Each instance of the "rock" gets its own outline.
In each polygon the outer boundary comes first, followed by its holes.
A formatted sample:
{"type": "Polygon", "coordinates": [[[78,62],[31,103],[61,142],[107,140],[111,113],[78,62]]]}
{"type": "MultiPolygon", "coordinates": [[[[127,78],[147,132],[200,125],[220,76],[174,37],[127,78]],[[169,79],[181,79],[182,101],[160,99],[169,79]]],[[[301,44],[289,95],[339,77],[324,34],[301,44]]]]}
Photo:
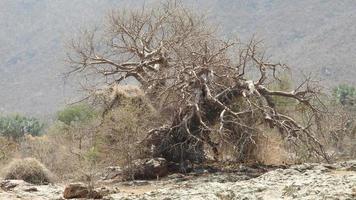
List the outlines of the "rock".
{"type": "Polygon", "coordinates": [[[296,170],[302,173],[308,170],[312,170],[313,169],[315,165],[310,163],[306,163],[299,165],[291,166],[290,169],[296,170]]]}
{"type": "Polygon", "coordinates": [[[106,196],[110,194],[112,194],[116,192],[117,192],[119,191],[115,188],[105,187],[106,186],[102,187],[96,190],[101,194],[101,195],[106,196]]]}
{"type": "Polygon", "coordinates": [[[233,191],[232,191],[226,190],[228,191],[224,191],[216,193],[216,196],[220,198],[218,199],[225,200],[229,200],[236,199],[236,197],[233,191]]]}
{"type": "MultiPolygon", "coordinates": [[[[155,181],[155,185],[159,186],[157,189],[149,190],[143,193],[139,189],[136,194],[133,189],[128,193],[122,192],[109,195],[116,199],[120,200],[129,199],[144,199],[148,200],[161,199],[181,199],[184,197],[194,199],[252,199],[299,199],[306,200],[315,199],[319,200],[326,199],[356,199],[356,173],[353,169],[355,162],[347,161],[349,162],[334,164],[308,163],[292,166],[286,169],[278,169],[270,171],[255,178],[245,177],[240,173],[228,173],[224,172],[212,173],[204,173],[199,176],[193,176],[181,178],[179,174],[168,176],[168,180],[155,181]]],[[[245,171],[249,173],[250,169],[240,168],[245,171]]]]}
{"type": "Polygon", "coordinates": [[[355,160],[353,161],[349,161],[344,163],[344,167],[345,167],[347,171],[356,171],[356,161],[355,160]]]}
{"type": "Polygon", "coordinates": [[[356,188],[355,186],[352,190],[352,197],[356,198],[356,188]]]}
{"type": "MultiPolygon", "coordinates": [[[[224,199],[228,200],[233,199],[300,199],[305,200],[339,199],[343,200],[352,199],[356,199],[356,171],[352,171],[356,162],[352,161],[342,162],[343,163],[327,164],[318,163],[312,164],[305,164],[293,166],[287,169],[275,169],[257,177],[252,178],[239,172],[225,173],[227,172],[207,173],[196,175],[194,173],[188,174],[173,174],[164,179],[157,180],[142,180],[116,183],[112,184],[104,185],[92,192],[83,184],[71,184],[65,190],[64,197],[68,198],[85,199],[99,198],[103,196],[107,200],[124,200],[131,199],[135,200],[176,199],[202,199],[207,200],[224,199]]],[[[48,184],[50,185],[35,185],[19,180],[10,180],[6,181],[0,181],[0,199],[21,199],[44,200],[58,200],[63,198],[63,192],[64,188],[60,185],[48,184]]],[[[139,162],[141,167],[145,166],[147,171],[148,170],[161,165],[159,161],[147,159],[139,162]]],[[[143,168],[141,173],[146,173],[143,168]]],[[[153,171],[152,174],[160,172],[153,171]]]]}
{"type": "Polygon", "coordinates": [[[0,183],[0,187],[4,190],[7,191],[11,190],[16,187],[20,184],[18,180],[5,180],[0,183]]]}
{"type": "Polygon", "coordinates": [[[63,189],[61,186],[57,185],[50,184],[46,185],[36,185],[26,182],[22,180],[3,180],[5,181],[0,181],[0,186],[2,190],[0,190],[0,199],[21,199],[44,200],[56,200],[63,199],[62,196],[61,198],[63,189]]]}
{"type": "Polygon", "coordinates": [[[152,158],[150,159],[142,159],[136,160],[134,161],[132,166],[128,167],[124,170],[124,173],[126,177],[126,179],[129,179],[133,177],[134,179],[138,180],[155,179],[160,177],[164,177],[168,175],[168,171],[167,162],[164,158],[152,158]]]}
{"type": "Polygon", "coordinates": [[[35,187],[30,187],[25,189],[24,190],[24,191],[29,192],[36,192],[39,190],[35,187]]]}
{"type": "Polygon", "coordinates": [[[63,197],[66,199],[83,198],[102,199],[103,197],[99,192],[92,190],[91,190],[83,184],[81,183],[72,183],[67,186],[66,186],[64,190],[63,197]]]}
{"type": "Polygon", "coordinates": [[[181,163],[171,162],[168,163],[168,170],[169,172],[178,173],[189,173],[193,171],[193,165],[189,160],[185,160],[185,161],[181,163]]]}
{"type": "Polygon", "coordinates": [[[102,180],[107,180],[118,179],[122,178],[123,172],[123,171],[120,167],[116,166],[110,166],[112,167],[108,167],[103,170],[101,177],[102,180]]]}

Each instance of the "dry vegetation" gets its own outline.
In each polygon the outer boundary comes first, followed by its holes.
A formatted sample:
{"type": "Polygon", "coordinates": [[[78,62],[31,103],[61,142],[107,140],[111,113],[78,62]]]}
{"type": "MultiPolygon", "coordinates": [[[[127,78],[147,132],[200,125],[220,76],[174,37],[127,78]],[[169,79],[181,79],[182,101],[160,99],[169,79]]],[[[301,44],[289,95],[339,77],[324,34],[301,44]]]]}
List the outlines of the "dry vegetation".
{"type": "Polygon", "coordinates": [[[244,43],[238,40],[224,40],[218,37],[219,33],[210,26],[203,16],[197,15],[179,5],[167,3],[158,8],[129,11],[113,11],[109,16],[105,30],[93,32],[85,31],[82,37],[72,40],[69,60],[73,67],[72,73],[84,75],[91,86],[87,100],[100,114],[82,121],[56,122],[48,128],[45,135],[34,137],[26,134],[20,141],[14,142],[1,138],[0,158],[2,163],[8,163],[11,157],[32,158],[38,159],[15,160],[9,166],[5,178],[17,178],[36,183],[51,182],[46,167],[62,181],[78,180],[86,181],[92,189],[99,171],[108,166],[118,165],[130,169],[136,159],[156,157],[163,157],[169,162],[182,163],[188,161],[200,164],[207,160],[243,162],[257,162],[267,164],[280,164],[311,161],[325,161],[330,162],[337,158],[355,157],[356,153],[355,145],[351,141],[355,139],[355,125],[349,121],[355,118],[352,113],[333,105],[325,104],[320,90],[308,76],[301,84],[293,85],[285,74],[287,66],[280,63],[273,63],[266,59],[264,51],[260,47],[261,42],[254,40],[244,43]],[[126,80],[135,81],[138,86],[126,86],[126,80]]]}
{"type": "Polygon", "coordinates": [[[139,85],[158,112],[163,113],[168,110],[170,115],[162,126],[150,131],[149,136],[158,142],[147,145],[154,145],[153,154],[171,161],[180,162],[187,160],[202,162],[206,158],[204,147],[209,147],[217,159],[219,148],[223,144],[230,145],[235,150],[234,155],[237,161],[243,161],[250,158],[256,138],[263,133],[263,129],[275,129],[294,146],[302,146],[310,153],[309,157],[316,157],[329,161],[327,153],[317,138],[317,134],[322,135],[322,129],[317,122],[320,118],[324,108],[318,97],[319,89],[315,87],[309,77],[295,88],[288,91],[268,89],[268,84],[280,81],[278,77],[280,71],[286,69],[285,64],[268,62],[260,48],[260,42],[253,40],[245,44],[237,40],[223,40],[218,37],[218,32],[211,27],[202,16],[197,15],[175,3],[168,3],[158,8],[111,13],[105,30],[93,32],[87,31],[78,39],[73,40],[71,44],[72,52],[68,58],[73,67],[73,71],[87,75],[87,81],[95,83],[95,76],[104,77],[107,84],[114,88],[128,79],[134,79],[139,85]],[[298,109],[293,110],[299,114],[283,112],[276,103],[276,98],[290,99],[296,102],[298,109]]]}
{"type": "Polygon", "coordinates": [[[161,121],[157,113],[136,87],[119,87],[114,90],[110,90],[97,94],[95,102],[101,101],[100,105],[106,108],[104,99],[108,100],[118,98],[120,99],[119,104],[103,117],[100,116],[89,121],[73,123],[68,125],[59,121],[54,124],[47,130],[47,134],[37,137],[27,135],[22,138],[20,143],[12,143],[5,139],[2,141],[8,145],[3,147],[7,151],[3,153],[4,157],[1,160],[4,165],[13,157],[31,157],[37,159],[61,180],[69,181],[74,180],[85,181],[92,185],[99,176],[99,172],[104,168],[108,166],[130,166],[135,159],[147,157],[149,152],[140,142],[146,137],[146,133],[161,121]],[[14,149],[10,149],[10,144],[15,146],[14,149]]]}
{"type": "MultiPolygon", "coordinates": [[[[159,2],[159,0],[122,0],[118,1],[108,0],[86,0],[79,3],[71,0],[51,1],[25,0],[1,0],[1,7],[6,8],[0,12],[0,23],[3,27],[0,31],[0,61],[0,79],[2,95],[0,101],[2,112],[24,112],[31,115],[46,117],[56,111],[65,100],[65,96],[75,97],[77,89],[75,85],[76,81],[68,81],[64,89],[63,82],[59,74],[68,70],[62,67],[65,55],[62,43],[72,36],[80,27],[85,27],[91,24],[102,25],[102,20],[109,9],[126,7],[129,9],[142,6],[145,1],[147,6],[152,2],[159,2]],[[65,88],[65,95],[61,94],[65,88]],[[21,97],[26,96],[26,101],[21,97]]],[[[355,59],[354,52],[356,47],[354,37],[356,30],[351,24],[356,20],[355,6],[356,2],[351,0],[340,2],[332,0],[299,1],[291,0],[280,1],[264,0],[180,0],[187,6],[206,13],[211,21],[217,22],[224,35],[236,33],[245,40],[257,33],[259,37],[265,41],[270,56],[287,62],[296,73],[302,70],[306,73],[312,71],[321,76],[325,84],[335,86],[342,82],[355,85],[355,59]]]]}
{"type": "Polygon", "coordinates": [[[23,180],[30,183],[37,184],[47,184],[53,182],[54,178],[50,171],[38,161],[35,159],[31,158],[28,158],[24,159],[18,159],[11,161],[7,167],[3,170],[5,180],[6,179],[18,179],[23,180]]]}

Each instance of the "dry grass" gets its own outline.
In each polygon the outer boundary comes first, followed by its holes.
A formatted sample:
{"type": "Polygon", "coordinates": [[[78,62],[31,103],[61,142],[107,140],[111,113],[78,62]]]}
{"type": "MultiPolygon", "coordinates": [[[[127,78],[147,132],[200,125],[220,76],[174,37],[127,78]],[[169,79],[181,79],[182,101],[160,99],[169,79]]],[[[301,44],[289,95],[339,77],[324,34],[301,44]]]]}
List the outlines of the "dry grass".
{"type": "Polygon", "coordinates": [[[20,147],[21,157],[34,157],[45,165],[63,181],[81,181],[93,183],[99,175],[100,169],[110,166],[119,166],[123,167],[129,165],[135,159],[148,156],[145,150],[139,143],[146,135],[149,129],[156,127],[159,120],[157,114],[153,108],[143,96],[139,94],[137,88],[126,87],[124,88],[116,88],[117,93],[121,95],[119,103],[113,108],[102,118],[100,117],[89,122],[80,124],[67,125],[59,123],[52,126],[47,132],[47,134],[39,137],[26,136],[22,141],[20,147]]]}
{"type": "Polygon", "coordinates": [[[288,164],[292,163],[292,162],[290,158],[288,150],[285,147],[285,142],[280,135],[280,134],[275,131],[270,130],[270,132],[260,136],[256,139],[256,149],[254,153],[258,162],[268,165],[275,165],[288,164]]]}
{"type": "Polygon", "coordinates": [[[30,183],[37,184],[46,184],[51,183],[54,181],[54,177],[51,173],[45,166],[35,159],[33,158],[27,158],[23,159],[16,159],[11,162],[10,163],[5,169],[4,172],[4,178],[6,179],[10,179],[23,180],[30,183]]]}
{"type": "Polygon", "coordinates": [[[60,133],[53,133],[38,137],[26,136],[22,141],[20,147],[20,151],[21,157],[32,157],[36,159],[42,163],[61,180],[69,179],[73,179],[78,175],[74,174],[79,170],[78,158],[70,152],[72,147],[73,149],[76,145],[76,141],[75,137],[70,137],[64,131],[60,133]]]}
{"type": "MultiPolygon", "coordinates": [[[[293,162],[290,156],[291,154],[285,147],[286,143],[281,137],[277,131],[272,130],[268,130],[268,132],[259,135],[254,138],[254,143],[252,143],[248,146],[249,150],[248,150],[246,158],[243,162],[248,163],[260,163],[268,165],[280,165],[293,163],[293,162]]],[[[225,142],[219,146],[219,155],[218,160],[224,162],[236,162],[236,151],[239,150],[229,143],[225,142]]],[[[209,148],[206,149],[209,159],[213,159],[213,154],[209,148]]]]}
{"type": "Polygon", "coordinates": [[[108,164],[125,166],[130,164],[132,160],[148,156],[145,152],[144,146],[140,145],[140,142],[145,138],[148,131],[153,128],[156,127],[160,120],[158,115],[149,103],[145,99],[134,97],[136,98],[131,98],[121,101],[122,105],[116,108],[109,113],[105,117],[101,127],[100,128],[100,134],[98,134],[97,141],[98,149],[102,157],[102,161],[108,164]]]}
{"type": "MultiPolygon", "coordinates": [[[[18,157],[32,157],[28,159],[15,160],[6,167],[5,178],[21,179],[38,184],[50,182],[50,172],[40,163],[42,163],[62,181],[86,181],[90,186],[94,184],[100,170],[108,166],[132,166],[133,160],[150,156],[148,149],[140,143],[146,136],[147,131],[158,126],[166,119],[160,113],[156,111],[150,103],[136,87],[114,87],[112,94],[119,100],[115,106],[109,110],[103,119],[99,118],[86,123],[73,125],[55,124],[48,130],[47,134],[39,137],[25,136],[19,144],[12,142],[0,137],[0,148],[0,163],[8,163],[11,158],[18,157]]],[[[297,163],[303,155],[292,151],[286,146],[287,142],[277,131],[262,126],[258,128],[262,133],[254,137],[255,143],[251,144],[247,162],[255,162],[274,165],[297,163]]],[[[227,141],[219,146],[219,161],[236,161],[236,148],[227,141]]],[[[355,129],[350,129],[347,136],[344,132],[340,132],[338,148],[343,148],[347,151],[352,148],[355,153],[355,146],[352,142],[355,137],[355,129]]],[[[207,154],[213,158],[213,153],[207,148],[207,154]]],[[[214,140],[218,141],[220,135],[216,134],[214,140]]],[[[323,124],[325,129],[333,128],[323,124]]],[[[332,126],[336,121],[328,124],[332,126]]]]}
{"type": "Polygon", "coordinates": [[[15,157],[18,152],[19,144],[4,137],[0,136],[0,168],[4,167],[3,166],[8,164],[9,160],[10,160],[15,157]]]}

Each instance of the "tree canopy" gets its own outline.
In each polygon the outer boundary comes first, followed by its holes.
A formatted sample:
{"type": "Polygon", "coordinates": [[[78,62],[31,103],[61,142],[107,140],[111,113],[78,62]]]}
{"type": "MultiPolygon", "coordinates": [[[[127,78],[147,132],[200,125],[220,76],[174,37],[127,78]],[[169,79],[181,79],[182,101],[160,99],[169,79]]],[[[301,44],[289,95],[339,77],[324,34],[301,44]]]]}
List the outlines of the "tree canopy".
{"type": "Polygon", "coordinates": [[[57,113],[57,119],[62,122],[68,125],[71,125],[72,123],[79,122],[85,122],[93,118],[96,114],[94,110],[89,105],[83,104],[79,104],[75,105],[69,106],[65,108],[57,113]]]}
{"type": "Polygon", "coordinates": [[[40,135],[41,132],[44,126],[39,120],[35,118],[31,118],[19,115],[20,114],[14,114],[16,115],[0,116],[0,135],[10,138],[15,139],[15,140],[20,138],[26,134],[30,134],[34,136],[40,135]]]}

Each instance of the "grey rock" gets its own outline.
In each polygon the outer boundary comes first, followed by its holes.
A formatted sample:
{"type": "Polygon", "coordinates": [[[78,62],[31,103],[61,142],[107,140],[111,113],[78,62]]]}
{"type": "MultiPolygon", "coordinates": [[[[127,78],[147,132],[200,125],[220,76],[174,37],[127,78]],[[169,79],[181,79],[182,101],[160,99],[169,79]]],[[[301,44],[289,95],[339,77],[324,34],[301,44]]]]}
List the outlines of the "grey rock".
{"type": "Polygon", "coordinates": [[[164,177],[168,175],[168,166],[167,161],[163,158],[152,158],[150,159],[141,159],[135,160],[131,166],[125,168],[123,173],[125,177],[124,178],[124,179],[128,179],[133,178],[136,180],[156,179],[159,178],[164,177]]]}
{"type": "Polygon", "coordinates": [[[101,179],[104,180],[119,179],[121,178],[123,174],[123,171],[120,167],[116,166],[110,166],[112,167],[108,167],[104,169],[101,175],[101,179]]]}

